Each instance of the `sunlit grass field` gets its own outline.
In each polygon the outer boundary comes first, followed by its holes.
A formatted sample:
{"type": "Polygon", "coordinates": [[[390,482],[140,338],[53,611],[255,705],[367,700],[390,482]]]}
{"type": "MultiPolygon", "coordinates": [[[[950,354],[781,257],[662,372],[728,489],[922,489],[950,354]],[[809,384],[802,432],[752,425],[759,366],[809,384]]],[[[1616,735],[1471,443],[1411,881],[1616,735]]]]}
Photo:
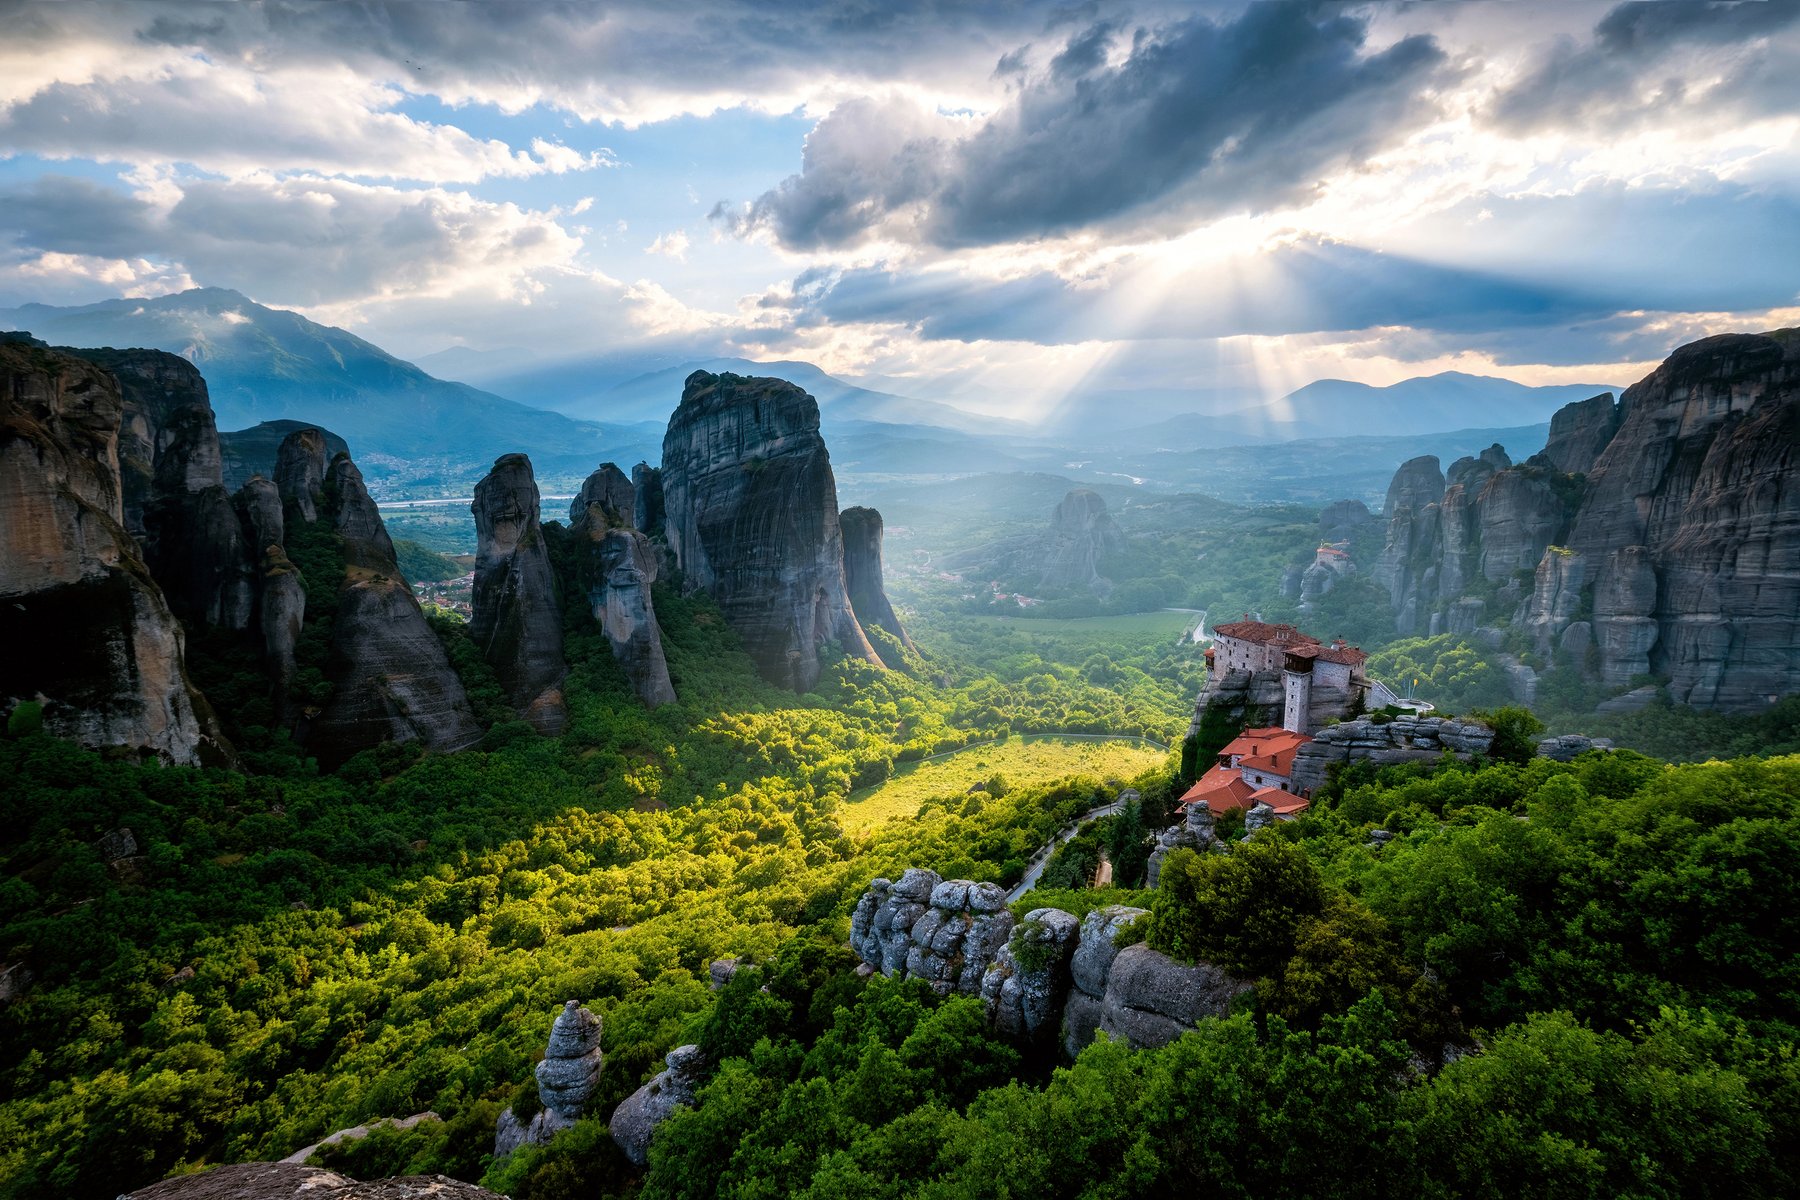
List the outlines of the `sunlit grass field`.
{"type": "Polygon", "coordinates": [[[868,833],[895,819],[914,816],[923,801],[932,797],[966,793],[972,785],[1002,774],[1010,788],[1050,782],[1071,775],[1089,775],[1102,779],[1129,779],[1166,761],[1169,754],[1146,741],[1123,738],[1082,738],[1060,735],[1012,736],[1004,743],[971,747],[940,758],[903,766],[884,784],[852,794],[840,812],[844,830],[853,836],[868,833]]]}

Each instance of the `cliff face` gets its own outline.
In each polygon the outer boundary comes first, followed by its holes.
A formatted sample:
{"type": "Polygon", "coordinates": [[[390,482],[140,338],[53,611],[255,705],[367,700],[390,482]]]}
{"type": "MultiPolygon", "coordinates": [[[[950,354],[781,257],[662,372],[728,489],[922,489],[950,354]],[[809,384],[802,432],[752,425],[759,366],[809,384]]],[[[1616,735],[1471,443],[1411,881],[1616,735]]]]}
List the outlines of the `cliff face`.
{"type": "Polygon", "coordinates": [[[1672,699],[1704,707],[1746,709],[1800,689],[1800,485],[1795,474],[1800,437],[1800,330],[1762,335],[1724,335],[1684,346],[1614,405],[1606,395],[1569,405],[1556,415],[1546,450],[1520,466],[1502,466],[1485,477],[1471,467],[1434,501],[1429,470],[1418,459],[1402,467],[1390,489],[1388,541],[1376,577],[1389,586],[1399,632],[1468,632],[1479,619],[1507,618],[1533,635],[1538,652],[1558,664],[1589,671],[1613,687],[1645,673],[1666,678],[1672,699]],[[1464,593],[1489,584],[1487,599],[1464,593]]]}
{"type": "Polygon", "coordinates": [[[634,527],[649,537],[657,537],[663,535],[665,520],[665,506],[661,470],[641,462],[633,468],[631,480],[635,495],[635,512],[634,527]]]}
{"type": "Polygon", "coordinates": [[[205,382],[191,363],[175,355],[153,350],[86,350],[78,353],[113,374],[121,386],[120,470],[125,524],[141,542],[146,562],[176,615],[186,622],[240,631],[252,623],[254,607],[253,560],[223,481],[219,437],[205,382]]]}
{"type": "Polygon", "coordinates": [[[1079,488],[1070,491],[1058,505],[1052,517],[1052,538],[1044,568],[1042,586],[1048,589],[1083,589],[1103,592],[1111,590],[1111,582],[1101,573],[1104,562],[1124,549],[1124,535],[1112,518],[1102,497],[1091,489],[1079,488]]]}
{"type": "Polygon", "coordinates": [[[255,622],[262,641],[265,664],[272,681],[278,724],[291,728],[292,718],[288,697],[295,667],[295,651],[304,621],[306,595],[300,575],[285,552],[285,523],[281,496],[275,482],[259,475],[251,478],[235,495],[234,503],[255,570],[255,622]]]}
{"type": "Polygon", "coordinates": [[[324,442],[317,429],[292,433],[280,447],[277,485],[289,515],[303,522],[308,507],[341,536],[346,571],[340,580],[308,580],[312,587],[338,587],[328,674],[334,685],[330,699],[307,724],[304,740],[308,750],[329,766],[384,741],[420,740],[430,750],[455,750],[472,744],[481,737],[463,688],[395,562],[392,543],[357,468],[346,453],[334,458],[328,470],[323,466],[324,442]]]}
{"type": "Polygon", "coordinates": [[[1667,676],[1674,699],[1707,707],[1747,708],[1800,689],[1800,383],[1800,329],[1765,335],[1724,335],[1683,347],[1622,397],[1620,426],[1589,472],[1587,491],[1569,538],[1570,548],[1598,567],[1594,616],[1604,678],[1624,681],[1643,657],[1652,673],[1667,676]]]}
{"type": "Polygon", "coordinates": [[[634,488],[614,464],[606,463],[586,480],[570,511],[570,532],[576,543],[576,579],[587,595],[589,607],[640,699],[651,708],[676,700],[654,610],[652,587],[658,575],[658,556],[645,535],[630,526],[642,504],[643,490],[634,488]]]}
{"type": "Polygon", "coordinates": [[[511,453],[497,460],[488,475],[476,485],[472,507],[478,540],[472,599],[471,636],[495,671],[516,710],[544,734],[560,733],[567,716],[561,685],[568,668],[563,653],[561,616],[553,570],[539,522],[539,494],[528,457],[511,453]]]}
{"type": "Polygon", "coordinates": [[[662,478],[668,539],[688,587],[708,591],[744,641],[761,674],[775,684],[806,692],[820,678],[820,643],[835,640],[849,653],[880,664],[856,618],[847,591],[835,485],[814,399],[785,380],[693,373],[664,439],[662,478]]]}
{"type": "Polygon", "coordinates": [[[12,341],[0,346],[0,636],[8,650],[0,659],[0,696],[9,701],[42,700],[46,730],[91,746],[134,745],[182,764],[228,761],[230,752],[206,704],[186,675],[183,632],[125,527],[118,450],[123,401],[117,379],[94,364],[64,353],[12,341]]]}
{"type": "Polygon", "coordinates": [[[872,508],[852,507],[840,513],[840,524],[844,541],[844,567],[846,584],[853,609],[866,630],[872,626],[879,627],[897,639],[909,650],[914,647],[885,593],[882,552],[884,529],[881,514],[872,508]]]}

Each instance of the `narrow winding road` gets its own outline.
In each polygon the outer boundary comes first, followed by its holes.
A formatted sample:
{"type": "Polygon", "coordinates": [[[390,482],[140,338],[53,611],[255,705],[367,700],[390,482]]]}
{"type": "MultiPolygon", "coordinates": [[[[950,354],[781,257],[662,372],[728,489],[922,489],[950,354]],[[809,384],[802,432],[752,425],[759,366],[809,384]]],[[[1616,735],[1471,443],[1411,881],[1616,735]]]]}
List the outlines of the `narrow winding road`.
{"type": "Polygon", "coordinates": [[[1096,820],[1122,811],[1126,801],[1122,798],[1089,810],[1067,826],[1048,842],[1033,858],[1020,882],[1006,894],[1008,903],[1017,900],[1034,887],[1057,848],[1073,838],[1082,828],[1096,820]]]}

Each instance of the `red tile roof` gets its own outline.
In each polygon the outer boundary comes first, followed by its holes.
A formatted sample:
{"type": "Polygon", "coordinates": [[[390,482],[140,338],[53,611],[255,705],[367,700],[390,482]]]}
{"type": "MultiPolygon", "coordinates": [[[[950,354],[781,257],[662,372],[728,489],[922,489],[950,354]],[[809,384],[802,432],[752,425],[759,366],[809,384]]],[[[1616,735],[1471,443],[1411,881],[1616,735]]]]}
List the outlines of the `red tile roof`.
{"type": "Polygon", "coordinates": [[[1221,757],[1237,758],[1241,764],[1284,775],[1289,774],[1296,749],[1312,740],[1307,735],[1279,727],[1247,729],[1220,751],[1221,757]]]}
{"type": "Polygon", "coordinates": [[[1203,800],[1214,813],[1250,808],[1252,802],[1250,798],[1256,789],[1242,779],[1240,772],[1234,768],[1216,766],[1205,773],[1180,799],[1183,806],[1203,800]]]}
{"type": "Polygon", "coordinates": [[[1278,816],[1289,816],[1296,815],[1309,807],[1309,799],[1275,787],[1265,787],[1252,793],[1251,804],[1268,803],[1278,816]]]}
{"type": "Polygon", "coordinates": [[[1317,644],[1318,640],[1287,624],[1274,624],[1250,620],[1244,620],[1216,626],[1214,630],[1215,636],[1222,636],[1258,644],[1281,643],[1317,644]]]}

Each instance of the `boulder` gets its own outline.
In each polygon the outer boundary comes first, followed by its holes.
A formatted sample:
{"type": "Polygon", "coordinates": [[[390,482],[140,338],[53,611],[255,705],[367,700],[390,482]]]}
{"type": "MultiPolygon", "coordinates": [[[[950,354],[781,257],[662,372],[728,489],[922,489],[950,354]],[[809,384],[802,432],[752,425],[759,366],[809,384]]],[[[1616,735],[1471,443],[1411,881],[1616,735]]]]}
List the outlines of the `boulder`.
{"type": "Polygon", "coordinates": [[[1057,909],[1041,908],[1029,911],[982,975],[981,996],[986,1004],[990,1022],[997,1031],[1025,1043],[1039,1043],[1049,1038],[1060,1026],[1063,1004],[1070,987],[1070,963],[1081,928],[1074,916],[1057,909]]]}
{"type": "Polygon", "coordinates": [[[359,1182],[331,1171],[296,1164],[259,1162],[224,1165],[200,1173],[175,1176],[126,1194],[121,1200],[506,1200],[485,1189],[440,1175],[418,1175],[359,1182]]]}
{"type": "Polygon", "coordinates": [[[657,1127],[679,1107],[692,1104],[701,1081],[703,1058],[697,1045],[684,1045],[670,1052],[665,1059],[666,1069],[623,1101],[613,1112],[609,1126],[613,1140],[633,1163],[639,1166],[647,1165],[649,1147],[657,1127]]]}
{"type": "Polygon", "coordinates": [[[1227,1015],[1234,998],[1250,990],[1251,984],[1235,979],[1210,964],[1182,965],[1141,943],[1119,951],[1109,971],[1100,1028],[1111,1036],[1122,1037],[1136,1048],[1156,1048],[1176,1039],[1203,1017],[1227,1015]]]}

